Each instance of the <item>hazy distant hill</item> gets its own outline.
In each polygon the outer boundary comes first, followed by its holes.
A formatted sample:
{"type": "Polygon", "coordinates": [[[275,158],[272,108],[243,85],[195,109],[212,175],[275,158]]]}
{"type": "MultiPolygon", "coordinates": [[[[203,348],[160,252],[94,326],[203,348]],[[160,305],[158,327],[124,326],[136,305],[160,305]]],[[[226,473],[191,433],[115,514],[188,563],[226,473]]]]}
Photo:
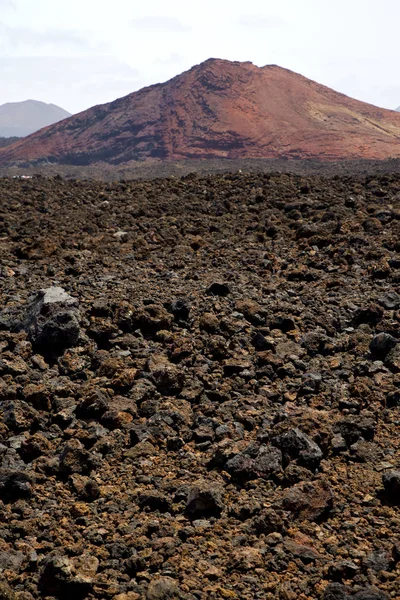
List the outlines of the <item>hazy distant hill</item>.
{"type": "Polygon", "coordinates": [[[400,112],[400,106],[396,109],[394,109],[398,112],[400,112]]]}
{"type": "Polygon", "coordinates": [[[21,138],[15,137],[0,137],[0,148],[2,148],[12,144],[20,139],[21,138]]]}
{"type": "Polygon", "coordinates": [[[46,126],[51,125],[71,116],[67,111],[55,105],[33,100],[25,100],[27,101],[12,103],[7,103],[0,106],[0,137],[24,137],[46,126]]]}

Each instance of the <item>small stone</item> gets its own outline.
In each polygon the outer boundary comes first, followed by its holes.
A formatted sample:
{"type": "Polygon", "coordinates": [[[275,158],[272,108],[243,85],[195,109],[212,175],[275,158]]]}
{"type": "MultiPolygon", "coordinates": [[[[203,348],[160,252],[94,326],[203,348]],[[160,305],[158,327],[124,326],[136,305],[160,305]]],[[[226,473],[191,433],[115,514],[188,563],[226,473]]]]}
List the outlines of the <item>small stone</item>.
{"type": "Polygon", "coordinates": [[[323,456],[322,452],[318,445],[307,435],[298,429],[292,429],[276,437],[272,438],[271,442],[283,452],[284,461],[287,461],[297,459],[299,464],[313,470],[317,468],[323,456]]]}
{"type": "Polygon", "coordinates": [[[207,289],[207,293],[210,295],[216,296],[220,296],[224,297],[230,294],[230,289],[228,285],[229,284],[223,283],[215,282],[207,289]]]}
{"type": "Polygon", "coordinates": [[[265,535],[271,534],[275,532],[282,532],[284,528],[284,521],[283,516],[279,513],[272,509],[265,509],[259,514],[252,518],[249,524],[249,531],[258,535],[264,534],[265,535]]]}
{"type": "Polygon", "coordinates": [[[232,561],[235,569],[239,571],[253,571],[254,569],[262,567],[263,563],[263,557],[260,550],[249,546],[246,546],[235,551],[232,556],[232,561]]]}
{"type": "Polygon", "coordinates": [[[51,287],[38,292],[31,300],[20,328],[26,331],[33,347],[45,355],[52,354],[60,354],[66,349],[76,345],[80,336],[79,314],[77,308],[78,302],[68,294],[61,287],[51,287]]]}
{"type": "Polygon", "coordinates": [[[42,455],[47,455],[51,453],[53,447],[51,443],[44,435],[39,433],[35,433],[23,441],[20,448],[20,454],[24,461],[29,462],[37,458],[42,455]]]}
{"type": "Polygon", "coordinates": [[[83,600],[91,591],[93,587],[93,579],[97,571],[99,563],[97,558],[87,554],[72,558],[65,556],[51,556],[45,559],[43,569],[40,577],[39,586],[42,593],[46,595],[53,596],[61,600],[68,600],[73,597],[76,600],[83,600]]]}
{"type": "Polygon", "coordinates": [[[349,600],[352,595],[349,587],[339,583],[331,583],[326,587],[322,596],[322,600],[349,600]]]}
{"type": "Polygon", "coordinates": [[[73,490],[77,495],[79,499],[88,502],[92,502],[100,497],[100,490],[99,486],[96,481],[88,477],[77,474],[73,474],[70,478],[70,483],[73,490]]]}
{"type": "Polygon", "coordinates": [[[128,232],[121,230],[119,230],[113,234],[114,239],[115,238],[122,243],[124,243],[128,241],[128,232]]]}
{"type": "Polygon", "coordinates": [[[281,472],[282,468],[282,454],[280,450],[272,446],[261,445],[254,458],[245,452],[237,454],[227,461],[225,467],[226,471],[231,474],[233,479],[239,481],[247,481],[252,479],[261,478],[267,479],[272,476],[281,472]]]}
{"type": "Polygon", "coordinates": [[[181,298],[172,302],[170,309],[176,320],[181,321],[186,321],[188,320],[191,308],[191,303],[187,299],[181,298]]]}
{"type": "Polygon", "coordinates": [[[374,336],[370,344],[370,351],[373,356],[379,358],[383,358],[395,347],[398,342],[398,340],[391,335],[383,332],[374,336]]]}
{"type": "Polygon", "coordinates": [[[329,484],[323,480],[312,482],[303,482],[287,489],[284,493],[283,500],[283,505],[284,509],[292,512],[294,516],[302,520],[309,520],[311,521],[324,519],[333,506],[333,492],[329,484]]]}
{"type": "Polygon", "coordinates": [[[390,500],[396,503],[396,504],[400,504],[400,470],[394,470],[383,474],[382,478],[382,482],[386,493],[390,500]]]}
{"type": "Polygon", "coordinates": [[[396,292],[392,291],[383,295],[378,298],[378,302],[388,310],[398,309],[400,306],[400,297],[396,292]]]}
{"type": "Polygon", "coordinates": [[[0,499],[6,502],[12,502],[19,499],[26,498],[30,498],[32,494],[32,478],[26,473],[22,471],[16,471],[4,468],[5,469],[0,469],[0,499]]]}
{"type": "Polygon", "coordinates": [[[168,577],[160,577],[150,581],[146,596],[146,600],[177,600],[182,597],[178,586],[176,582],[172,578],[168,577]]]}
{"type": "Polygon", "coordinates": [[[334,581],[338,582],[347,579],[352,579],[360,571],[360,567],[353,562],[349,560],[344,560],[329,566],[328,573],[329,577],[334,581]]]}
{"type": "Polygon", "coordinates": [[[386,551],[375,551],[368,555],[363,561],[363,566],[366,568],[378,573],[381,571],[388,571],[390,567],[390,559],[386,551]]]}
{"type": "Polygon", "coordinates": [[[186,513],[193,519],[208,517],[220,517],[222,511],[224,507],[222,500],[220,489],[204,484],[200,484],[190,488],[189,490],[186,508],[186,513]]]}
{"type": "Polygon", "coordinates": [[[92,466],[90,460],[90,455],[88,451],[84,449],[80,441],[76,439],[72,439],[64,444],[59,459],[59,469],[60,473],[67,474],[80,473],[84,474],[89,472],[92,466]]]}
{"type": "MultiPolygon", "coordinates": [[[[6,551],[0,551],[0,569],[1,571],[5,570],[9,570],[18,573],[22,566],[25,561],[25,557],[23,553],[13,550],[6,551]]],[[[0,600],[2,597],[0,593],[0,600]]]]}
{"type": "Polygon", "coordinates": [[[184,372],[177,366],[165,360],[160,360],[150,364],[151,373],[158,391],[163,394],[169,396],[176,396],[182,391],[185,380],[184,372]]]}

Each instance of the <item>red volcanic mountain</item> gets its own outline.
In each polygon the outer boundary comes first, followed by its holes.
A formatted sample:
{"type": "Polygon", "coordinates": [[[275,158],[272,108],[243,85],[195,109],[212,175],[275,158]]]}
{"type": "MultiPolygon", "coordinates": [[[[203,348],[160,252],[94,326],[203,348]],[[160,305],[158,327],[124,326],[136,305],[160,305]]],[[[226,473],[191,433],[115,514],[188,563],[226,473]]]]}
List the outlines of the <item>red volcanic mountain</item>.
{"type": "Polygon", "coordinates": [[[117,164],[133,160],[161,159],[172,160],[198,158],[315,158],[327,160],[356,158],[381,159],[400,156],[400,114],[357,101],[288,70],[273,65],[260,68],[249,62],[241,63],[215,59],[210,59],[165,83],[151,86],[107,104],[94,107],[40,131],[0,151],[0,166],[21,161],[39,162],[48,160],[65,164],[86,165],[100,161],[117,164]]]}

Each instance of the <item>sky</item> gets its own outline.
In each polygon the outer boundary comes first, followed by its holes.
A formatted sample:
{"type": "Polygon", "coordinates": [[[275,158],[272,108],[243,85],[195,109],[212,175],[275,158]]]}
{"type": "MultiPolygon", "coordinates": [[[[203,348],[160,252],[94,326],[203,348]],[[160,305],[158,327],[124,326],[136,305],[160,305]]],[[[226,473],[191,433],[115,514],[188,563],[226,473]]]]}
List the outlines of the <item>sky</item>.
{"type": "Polygon", "coordinates": [[[148,85],[165,81],[211,57],[252,62],[256,65],[277,64],[360,100],[393,110],[400,105],[400,92],[398,27],[400,22],[400,2],[396,0],[255,0],[203,0],[196,2],[177,0],[67,0],[0,0],[0,104],[33,99],[56,104],[73,113],[79,112],[94,105],[111,101],[148,85]]]}

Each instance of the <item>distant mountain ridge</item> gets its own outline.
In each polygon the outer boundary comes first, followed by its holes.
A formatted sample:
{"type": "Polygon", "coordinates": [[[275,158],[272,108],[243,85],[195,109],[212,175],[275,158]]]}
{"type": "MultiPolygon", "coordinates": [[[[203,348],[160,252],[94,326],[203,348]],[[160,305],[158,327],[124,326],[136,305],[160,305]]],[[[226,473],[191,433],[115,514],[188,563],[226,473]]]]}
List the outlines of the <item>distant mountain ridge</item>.
{"type": "Polygon", "coordinates": [[[112,165],[122,165],[130,162],[175,161],[198,159],[311,159],[326,160],[400,158],[400,114],[358,101],[276,65],[258,67],[249,62],[234,62],[218,59],[210,59],[164,83],[150,86],[107,104],[96,106],[40,131],[0,151],[0,166],[15,164],[60,164],[86,166],[102,162],[112,165]]]}
{"type": "Polygon", "coordinates": [[[0,137],[0,148],[2,148],[10,145],[14,143],[20,139],[19,137],[0,137]]]}
{"type": "Polygon", "coordinates": [[[35,132],[47,126],[51,125],[71,116],[71,114],[63,109],[53,104],[47,104],[43,102],[35,100],[27,100],[21,102],[7,103],[0,106],[0,137],[23,137],[35,132]]]}

